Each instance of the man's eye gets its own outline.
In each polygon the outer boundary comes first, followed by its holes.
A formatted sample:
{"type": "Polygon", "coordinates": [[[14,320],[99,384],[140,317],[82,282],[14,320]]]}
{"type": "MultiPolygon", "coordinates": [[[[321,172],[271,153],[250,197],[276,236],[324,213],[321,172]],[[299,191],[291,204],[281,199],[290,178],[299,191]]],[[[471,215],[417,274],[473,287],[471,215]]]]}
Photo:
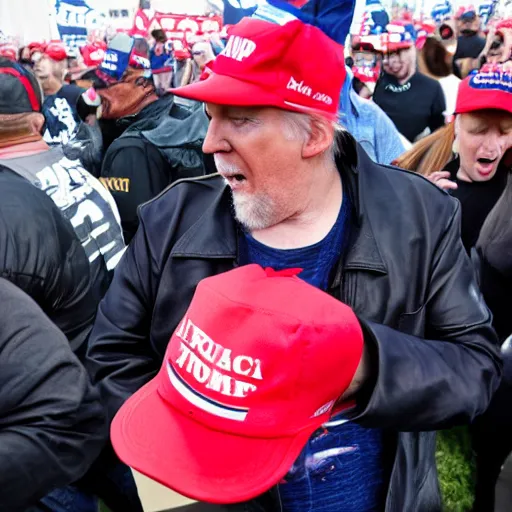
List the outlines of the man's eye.
{"type": "Polygon", "coordinates": [[[242,126],[250,121],[248,118],[244,117],[232,117],[231,119],[232,123],[236,126],[242,126]]]}

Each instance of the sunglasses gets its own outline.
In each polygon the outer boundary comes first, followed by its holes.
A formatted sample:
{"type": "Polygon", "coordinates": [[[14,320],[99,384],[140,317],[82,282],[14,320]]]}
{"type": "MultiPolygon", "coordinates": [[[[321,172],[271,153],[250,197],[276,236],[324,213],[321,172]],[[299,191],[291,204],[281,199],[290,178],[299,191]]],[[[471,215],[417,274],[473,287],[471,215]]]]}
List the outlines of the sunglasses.
{"type": "Polygon", "coordinates": [[[203,51],[193,51],[192,54],[192,56],[200,56],[205,54],[205,52],[203,51]]]}

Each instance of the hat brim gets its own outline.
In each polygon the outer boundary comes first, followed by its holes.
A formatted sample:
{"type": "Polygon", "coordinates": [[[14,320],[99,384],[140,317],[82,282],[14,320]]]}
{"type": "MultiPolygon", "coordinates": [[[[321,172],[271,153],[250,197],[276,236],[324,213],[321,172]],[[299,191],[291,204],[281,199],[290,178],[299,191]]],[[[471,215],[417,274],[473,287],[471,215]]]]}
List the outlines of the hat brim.
{"type": "Polygon", "coordinates": [[[159,396],[156,378],[140,390],[124,404],[114,419],[111,428],[112,445],[120,459],[132,468],[176,492],[195,500],[219,504],[227,504],[247,501],[262,494],[282,480],[300,454],[315,429],[310,428],[293,437],[259,439],[237,436],[213,430],[174,409],[159,396]]]}
{"type": "Polygon", "coordinates": [[[491,89],[486,90],[473,88],[464,80],[459,86],[459,90],[456,105],[455,114],[460,114],[484,110],[497,110],[510,113],[512,114],[512,94],[503,90],[491,89]]]}
{"type": "Polygon", "coordinates": [[[221,105],[240,106],[275,106],[281,108],[287,108],[282,98],[258,85],[240,80],[229,76],[212,73],[207,79],[183,87],[170,89],[171,94],[182,97],[206,103],[212,103],[221,105]]]}

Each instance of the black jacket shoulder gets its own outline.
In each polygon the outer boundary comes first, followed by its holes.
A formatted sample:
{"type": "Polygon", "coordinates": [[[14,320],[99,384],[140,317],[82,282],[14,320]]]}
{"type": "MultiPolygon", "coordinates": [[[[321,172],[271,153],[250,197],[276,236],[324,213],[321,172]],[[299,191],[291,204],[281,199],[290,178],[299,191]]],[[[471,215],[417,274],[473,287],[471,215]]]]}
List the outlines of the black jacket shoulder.
{"type": "Polygon", "coordinates": [[[145,231],[151,234],[158,233],[162,235],[166,233],[173,235],[170,239],[164,236],[155,237],[154,242],[159,246],[154,248],[159,255],[162,247],[172,248],[175,242],[181,238],[201,217],[209,215],[211,210],[219,201],[229,199],[229,188],[219,174],[211,174],[203,177],[185,179],[177,181],[168,187],[152,200],[139,207],[139,215],[141,223],[145,226],[145,231]]]}
{"type": "Polygon", "coordinates": [[[95,303],[92,299],[89,264],[84,250],[70,223],[65,218],[50,197],[26,180],[6,168],[0,168],[0,276],[8,279],[30,296],[66,335],[75,350],[85,341],[92,326],[95,314],[95,303]]]}
{"type": "Polygon", "coordinates": [[[98,391],[92,387],[85,369],[71,351],[65,337],[52,323],[34,301],[10,282],[0,278],[0,303],[2,307],[2,321],[0,325],[0,440],[0,510],[12,512],[23,511],[56,487],[63,486],[75,481],[83,475],[98,454],[107,438],[108,430],[98,391]]]}

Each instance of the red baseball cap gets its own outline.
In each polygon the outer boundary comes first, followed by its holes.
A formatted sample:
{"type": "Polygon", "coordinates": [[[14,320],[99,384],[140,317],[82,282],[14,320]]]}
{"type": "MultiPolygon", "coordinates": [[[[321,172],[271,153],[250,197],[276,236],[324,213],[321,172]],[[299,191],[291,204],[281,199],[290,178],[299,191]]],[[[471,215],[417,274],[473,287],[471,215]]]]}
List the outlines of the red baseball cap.
{"type": "Polygon", "coordinates": [[[18,57],[18,49],[14,44],[10,43],[2,43],[4,44],[0,44],[0,57],[4,57],[8,59],[13,61],[17,61],[18,57]]]}
{"type": "Polygon", "coordinates": [[[227,45],[211,66],[211,72],[205,80],[183,87],[171,90],[175,95],[199,101],[232,106],[271,106],[287,110],[303,112],[315,112],[334,117],[337,115],[340,94],[345,77],[344,54],[343,46],[332,40],[318,28],[295,19],[283,25],[257,19],[245,18],[230,29],[227,45]]]}
{"type": "Polygon", "coordinates": [[[65,60],[68,56],[68,52],[66,46],[62,41],[57,40],[53,40],[48,43],[39,43],[37,42],[29,44],[31,56],[33,56],[38,53],[40,53],[50,58],[55,61],[61,61],[65,60]]]}
{"type": "Polygon", "coordinates": [[[381,48],[384,53],[390,53],[411,48],[415,43],[413,34],[414,26],[409,21],[403,20],[396,20],[386,26],[387,33],[381,34],[381,48]]]}
{"type": "Polygon", "coordinates": [[[213,503],[236,503],[254,498],[278,483],[288,472],[313,433],[329,420],[336,402],[352,381],[362,355],[363,337],[359,322],[350,308],[298,278],[296,269],[278,272],[255,265],[248,265],[201,281],[185,316],[170,340],[161,369],[157,376],[128,400],[113,420],[111,434],[113,446],[121,460],[138,471],[190,498],[213,503]]]}
{"type": "Polygon", "coordinates": [[[458,114],[487,109],[492,109],[503,110],[512,113],[512,75],[510,71],[504,69],[499,65],[494,66],[485,66],[478,72],[467,77],[460,83],[457,97],[455,113],[458,114]]]}
{"type": "Polygon", "coordinates": [[[105,53],[107,49],[107,45],[103,42],[92,42],[80,47],[80,52],[83,58],[85,65],[89,67],[96,67],[100,65],[104,59],[105,53]]]}

